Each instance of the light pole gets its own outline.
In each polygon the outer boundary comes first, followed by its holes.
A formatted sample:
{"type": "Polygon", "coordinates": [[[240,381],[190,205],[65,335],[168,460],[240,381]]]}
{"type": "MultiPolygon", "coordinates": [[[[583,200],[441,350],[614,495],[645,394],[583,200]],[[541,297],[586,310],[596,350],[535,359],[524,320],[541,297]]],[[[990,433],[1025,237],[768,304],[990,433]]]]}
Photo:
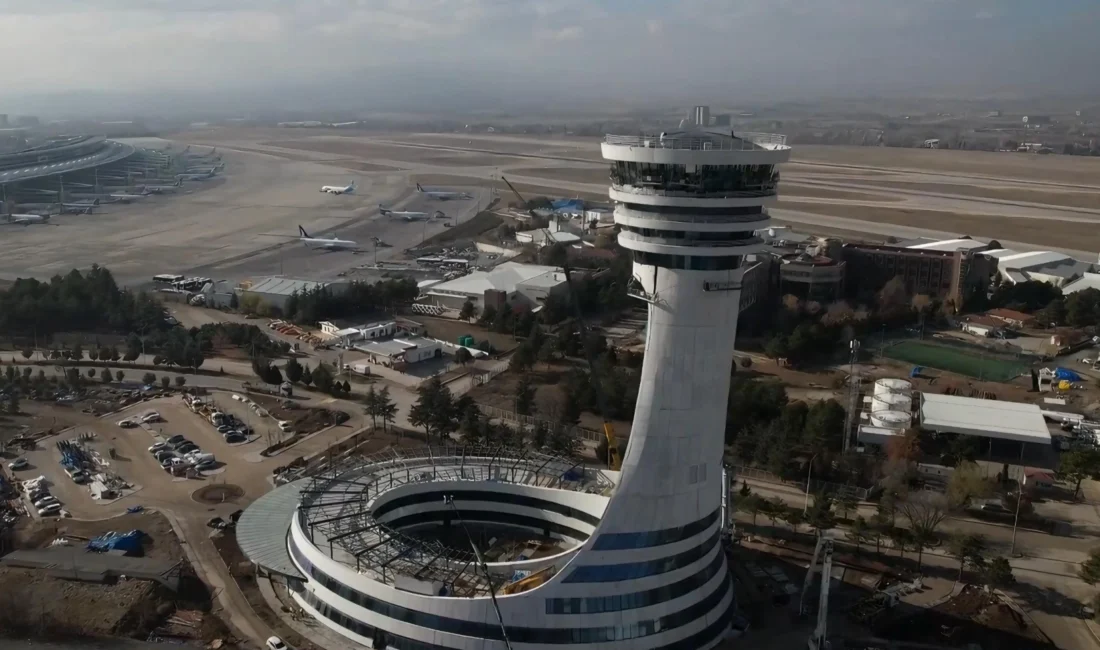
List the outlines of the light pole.
{"type": "Polygon", "coordinates": [[[812,472],[812,465],[818,454],[814,454],[810,459],[808,466],[807,478],[805,491],[803,515],[806,515],[808,511],[810,488],[812,472]]]}

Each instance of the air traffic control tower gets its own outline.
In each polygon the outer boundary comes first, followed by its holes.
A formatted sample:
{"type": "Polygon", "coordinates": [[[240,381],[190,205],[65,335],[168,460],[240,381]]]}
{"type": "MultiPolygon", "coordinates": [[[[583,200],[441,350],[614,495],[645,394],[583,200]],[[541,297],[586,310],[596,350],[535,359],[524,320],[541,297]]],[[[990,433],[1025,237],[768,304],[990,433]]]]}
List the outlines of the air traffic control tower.
{"type": "Polygon", "coordinates": [[[695,110],[692,121],[676,131],[650,135],[606,136],[602,146],[603,157],[611,162],[610,198],[616,202],[614,221],[622,228],[617,241],[633,253],[632,295],[648,303],[648,323],[645,356],[638,399],[620,482],[600,524],[601,535],[638,534],[640,522],[655,531],[699,530],[699,537],[679,538],[673,548],[682,549],[698,545],[713,528],[698,526],[720,510],[723,442],[742,276],[746,255],[760,251],[763,243],[753,233],[770,225],[766,205],[777,200],[778,164],[788,161],[791,153],[783,135],[733,132],[699,123],[707,111],[695,110]]]}

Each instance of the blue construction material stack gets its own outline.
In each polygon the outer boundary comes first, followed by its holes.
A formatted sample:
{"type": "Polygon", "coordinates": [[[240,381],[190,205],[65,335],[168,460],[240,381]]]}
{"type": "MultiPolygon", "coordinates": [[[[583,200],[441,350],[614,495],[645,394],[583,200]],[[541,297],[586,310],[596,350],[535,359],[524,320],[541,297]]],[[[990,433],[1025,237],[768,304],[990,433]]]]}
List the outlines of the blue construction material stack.
{"type": "Polygon", "coordinates": [[[114,550],[122,550],[128,555],[136,554],[140,552],[141,548],[141,542],[144,536],[143,532],[136,529],[124,534],[112,531],[89,541],[86,548],[90,551],[97,552],[106,552],[114,550]]]}
{"type": "Polygon", "coordinates": [[[83,469],[91,465],[91,460],[84,449],[71,441],[59,441],[56,446],[62,454],[61,465],[67,469],[76,470],[83,469]]]}

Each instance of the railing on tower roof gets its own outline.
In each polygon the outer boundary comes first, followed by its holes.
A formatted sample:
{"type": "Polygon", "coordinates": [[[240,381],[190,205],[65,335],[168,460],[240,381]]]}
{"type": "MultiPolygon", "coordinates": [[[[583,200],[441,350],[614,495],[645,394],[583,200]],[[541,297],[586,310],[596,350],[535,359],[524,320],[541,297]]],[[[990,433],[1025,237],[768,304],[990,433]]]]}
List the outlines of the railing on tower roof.
{"type": "Polygon", "coordinates": [[[744,132],[732,134],[734,136],[710,135],[664,135],[657,134],[639,135],[605,135],[604,144],[622,146],[684,150],[748,151],[774,149],[786,146],[786,136],[782,134],[744,132]]]}

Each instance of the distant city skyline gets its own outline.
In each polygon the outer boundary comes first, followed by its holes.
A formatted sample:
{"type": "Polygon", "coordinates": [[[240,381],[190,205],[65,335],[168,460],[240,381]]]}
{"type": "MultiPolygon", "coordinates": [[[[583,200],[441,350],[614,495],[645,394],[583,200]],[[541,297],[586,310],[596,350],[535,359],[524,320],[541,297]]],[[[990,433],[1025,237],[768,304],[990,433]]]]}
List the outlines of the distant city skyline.
{"type": "Polygon", "coordinates": [[[204,0],[37,0],[0,0],[0,54],[21,64],[8,71],[3,112],[16,113],[53,101],[59,111],[88,100],[109,105],[112,97],[143,110],[178,107],[178,96],[188,95],[191,102],[246,106],[279,98],[292,107],[415,109],[429,102],[436,111],[555,101],[636,103],[694,97],[714,103],[725,98],[789,100],[818,97],[929,95],[969,98],[987,95],[1100,94],[1100,80],[1091,68],[1100,57],[1100,4],[1087,0],[1040,3],[1011,0],[421,0],[237,0],[231,4],[204,0]]]}

